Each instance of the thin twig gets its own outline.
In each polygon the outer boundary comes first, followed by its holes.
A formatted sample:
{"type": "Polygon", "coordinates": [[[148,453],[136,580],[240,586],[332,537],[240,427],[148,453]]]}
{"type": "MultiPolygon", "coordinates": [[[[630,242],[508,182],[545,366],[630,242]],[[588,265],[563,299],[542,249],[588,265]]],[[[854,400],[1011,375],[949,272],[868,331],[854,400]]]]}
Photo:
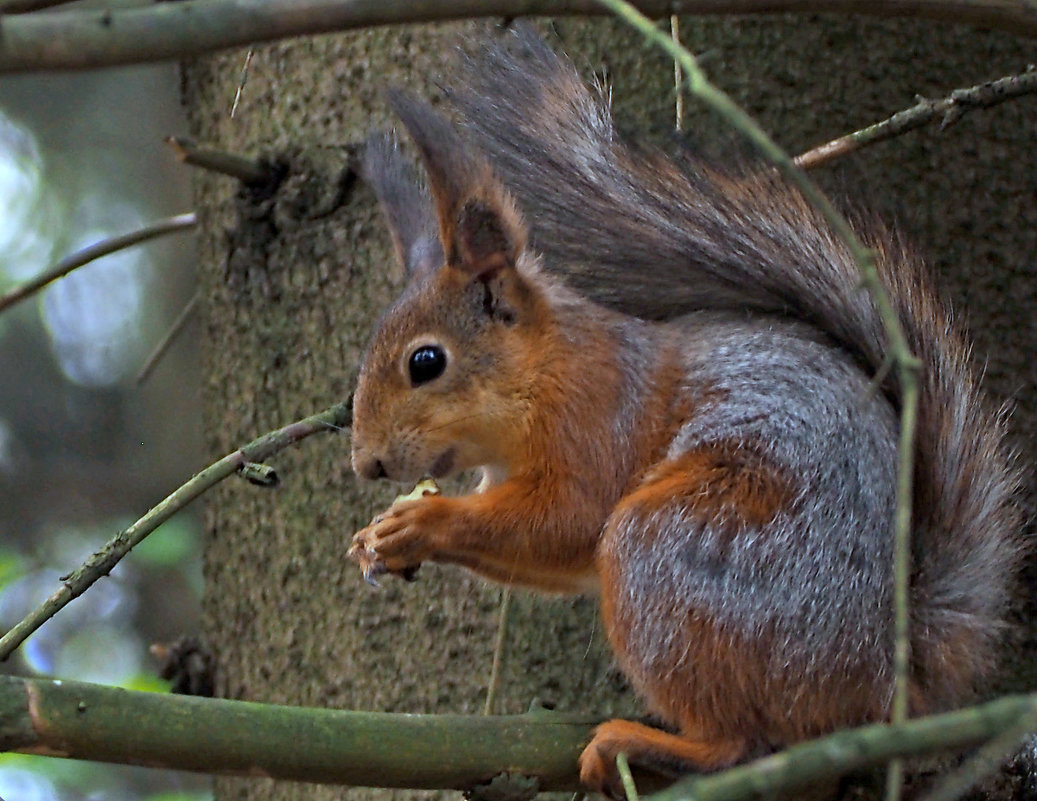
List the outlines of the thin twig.
{"type": "Polygon", "coordinates": [[[274,487],[279,485],[280,480],[278,475],[273,467],[259,462],[247,462],[239,468],[239,475],[248,482],[260,487],[274,487]]]}
{"type": "Polygon", "coordinates": [[[183,137],[168,136],[165,141],[172,148],[177,159],[183,163],[230,176],[250,185],[264,184],[272,178],[271,170],[248,158],[210,148],[201,147],[192,141],[183,137]]]}
{"type": "Polygon", "coordinates": [[[229,116],[233,119],[235,115],[241,97],[246,83],[250,64],[253,57],[254,50],[251,47],[246,54],[240,75],[238,84],[232,104],[229,116]]]}
{"type": "MultiPolygon", "coordinates": [[[[674,59],[673,63],[674,71],[675,101],[675,130],[680,133],[683,129],[684,113],[684,97],[683,86],[684,82],[682,69],[679,61],[674,59]]],[[[679,17],[674,13],[670,18],[671,37],[676,44],[680,46],[680,38],[679,17]]]]}
{"type": "Polygon", "coordinates": [[[499,676],[511,604],[512,595],[510,587],[504,587],[502,592],[501,602],[498,615],[499,619],[492,661],[491,671],[484,708],[484,715],[492,715],[499,680],[499,676]]]}
{"type": "Polygon", "coordinates": [[[193,212],[168,218],[149,225],[139,230],[98,242],[66,257],[53,267],[31,280],[4,293],[0,298],[0,312],[31,296],[47,285],[80,267],[102,257],[131,246],[157,237],[191,228],[196,225],[196,216],[193,212]]]}
{"type": "Polygon", "coordinates": [[[616,755],[616,766],[622,782],[627,801],[639,801],[639,795],[630,768],[628,760],[625,753],[621,752],[616,755]]]}
{"type": "Polygon", "coordinates": [[[200,294],[196,291],[178,315],[168,331],[145,360],[136,377],[137,386],[143,384],[150,376],[157,364],[169,349],[171,345],[182,331],[193,314],[200,300],[200,294]]]}
{"type": "Polygon", "coordinates": [[[101,577],[107,575],[127,553],[160,525],[208,489],[234,473],[247,463],[260,462],[271,455],[315,433],[339,430],[351,424],[351,403],[345,402],[264,435],[219,460],[194,476],[129,527],[118,534],[77,569],[61,579],[63,585],[43,603],[0,638],[0,661],[4,660],[28,637],[72,600],[80,595],[101,577]]]}
{"type": "MultiPolygon", "coordinates": [[[[907,721],[909,700],[910,637],[910,593],[911,547],[910,531],[913,505],[913,482],[915,455],[914,441],[916,432],[919,391],[918,377],[914,371],[901,365],[899,376],[901,388],[901,413],[893,544],[894,574],[894,645],[893,664],[895,681],[890,716],[890,723],[897,724],[907,721]]],[[[901,759],[891,760],[887,774],[886,801],[899,801],[903,783],[904,767],[901,759]]]]}
{"type": "MultiPolygon", "coordinates": [[[[921,365],[908,346],[906,335],[879,276],[872,252],[863,245],[845,218],[822,192],[758,124],[720,89],[711,84],[690,52],[658,29],[653,22],[625,0],[597,0],[680,63],[687,77],[690,91],[718,113],[789,180],[822,215],[852,255],[879,314],[888,342],[889,353],[896,366],[901,395],[901,415],[894,537],[895,566],[894,613],[895,646],[894,653],[894,693],[890,717],[892,724],[906,721],[908,703],[909,625],[910,526],[912,515],[912,484],[915,454],[914,444],[919,390],[917,373],[921,365]]],[[[887,787],[887,801],[897,801],[901,784],[900,766],[894,762],[887,787]]]]}
{"type": "Polygon", "coordinates": [[[839,239],[844,243],[860,269],[864,286],[871,292],[890,343],[891,354],[900,366],[915,368],[920,366],[908,347],[906,336],[878,275],[872,252],[864,246],[845,218],[822,192],[760,126],[721,90],[710,83],[690,52],[657,29],[652,21],[625,0],[596,0],[639,31],[680,63],[686,75],[689,90],[717,112],[786,177],[823,216],[839,239]]]}
{"type": "Polygon", "coordinates": [[[904,774],[904,762],[902,757],[897,756],[891,759],[888,763],[886,769],[886,775],[885,797],[886,801],[899,801],[902,793],[904,774]]]}
{"type": "Polygon", "coordinates": [[[1037,93],[1037,68],[1032,67],[1021,73],[964,89],[956,89],[946,97],[938,100],[921,99],[915,106],[899,112],[882,121],[804,152],[795,158],[796,165],[802,169],[810,169],[869,145],[886,140],[928,124],[940,117],[942,129],[954,123],[970,110],[990,108],[1004,102],[1024,95],[1037,93]]]}
{"type": "MultiPolygon", "coordinates": [[[[58,11],[53,13],[21,15],[4,20],[0,72],[63,69],[81,69],[186,58],[235,47],[243,47],[285,38],[386,25],[491,17],[586,15],[603,13],[595,0],[442,0],[419,2],[412,0],[270,0],[258,3],[185,0],[124,8],[58,11]]],[[[817,12],[937,20],[998,30],[1020,37],[1037,37],[1037,20],[1031,0],[870,0],[864,4],[858,0],[638,0],[639,9],[652,18],[664,18],[674,13],[685,15],[808,13],[817,12]]]]}

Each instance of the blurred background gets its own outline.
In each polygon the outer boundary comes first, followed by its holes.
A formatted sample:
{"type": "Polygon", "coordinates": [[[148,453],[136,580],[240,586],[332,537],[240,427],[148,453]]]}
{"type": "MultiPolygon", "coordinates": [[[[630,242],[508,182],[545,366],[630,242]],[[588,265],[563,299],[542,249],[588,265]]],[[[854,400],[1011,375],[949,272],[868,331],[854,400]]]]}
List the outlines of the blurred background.
{"type": "MultiPolygon", "coordinates": [[[[138,384],[137,373],[193,295],[193,234],[187,230],[96,260],[0,315],[0,631],[7,629],[58,588],[60,578],[210,460],[201,445],[196,367],[197,322],[192,319],[147,380],[138,384]]],[[[10,289],[85,246],[191,209],[190,169],[177,163],[162,138],[185,132],[175,65],[112,69],[83,75],[5,76],[0,80],[0,292],[10,289]]],[[[0,672],[103,683],[127,688],[166,691],[148,646],[196,631],[201,589],[200,529],[196,511],[187,509],[158,530],[112,572],[46,624],[0,667],[0,672]]],[[[199,801],[211,797],[205,777],[0,753],[0,797],[9,801],[139,801],[199,801]]]]}

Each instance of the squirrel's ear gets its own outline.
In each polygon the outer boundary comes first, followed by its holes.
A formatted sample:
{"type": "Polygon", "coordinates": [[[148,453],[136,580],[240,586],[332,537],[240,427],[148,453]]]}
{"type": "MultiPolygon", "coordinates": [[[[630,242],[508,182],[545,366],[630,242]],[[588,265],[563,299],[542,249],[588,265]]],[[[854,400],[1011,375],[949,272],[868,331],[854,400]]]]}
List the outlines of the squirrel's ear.
{"type": "Polygon", "coordinates": [[[423,100],[399,91],[391,91],[388,97],[390,105],[412,138],[422,158],[426,171],[438,221],[441,244],[448,263],[476,275],[483,276],[514,265],[527,240],[526,227],[510,196],[493,173],[485,160],[472,152],[448,121],[423,100]]]}
{"type": "Polygon", "coordinates": [[[439,239],[433,203],[427,192],[421,187],[413,170],[393,137],[375,133],[368,139],[361,167],[362,176],[372,188],[380,204],[389,228],[397,258],[404,268],[408,279],[437,268],[443,264],[443,252],[439,239]]]}

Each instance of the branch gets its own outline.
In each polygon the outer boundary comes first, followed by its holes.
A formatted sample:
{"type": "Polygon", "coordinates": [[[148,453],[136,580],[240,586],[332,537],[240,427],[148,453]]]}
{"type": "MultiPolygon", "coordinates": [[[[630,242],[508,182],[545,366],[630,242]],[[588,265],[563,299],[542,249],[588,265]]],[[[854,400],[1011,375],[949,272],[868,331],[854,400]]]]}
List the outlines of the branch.
{"type": "Polygon", "coordinates": [[[498,613],[498,628],[495,640],[490,677],[488,683],[483,715],[490,715],[494,714],[494,706],[499,680],[504,648],[508,625],[512,598],[512,592],[510,586],[505,586],[501,592],[501,601],[498,613]]]}
{"type": "Polygon", "coordinates": [[[327,710],[122,690],[83,683],[24,679],[0,676],[0,750],[209,773],[358,786],[471,789],[505,772],[539,777],[539,790],[573,790],[578,784],[577,757],[590,738],[594,721],[542,710],[510,716],[421,715],[327,710]]]}
{"type": "MultiPolygon", "coordinates": [[[[177,59],[277,39],[384,25],[489,17],[588,15],[603,13],[596,0],[266,0],[262,4],[243,0],[187,0],[119,10],[74,10],[3,18],[0,72],[86,68],[177,59]]],[[[786,12],[824,12],[891,17],[909,17],[968,24],[1025,37],[1037,37],[1037,7],[1034,0],[639,0],[638,7],[654,19],[676,14],[770,14],[786,12]]]]}
{"type": "MultiPolygon", "coordinates": [[[[540,791],[574,789],[577,785],[577,757],[590,738],[595,721],[540,710],[517,716],[419,715],[313,709],[217,699],[138,692],[73,682],[0,677],[0,750],[227,775],[260,776],[286,780],[379,787],[470,789],[504,773],[538,777],[540,791]]],[[[888,760],[895,755],[919,756],[974,747],[1031,718],[1037,710],[1037,695],[1007,697],[976,707],[894,725],[878,724],[834,734],[718,774],[690,777],[650,797],[652,801],[731,801],[791,793],[888,760]]]]}
{"type": "Polygon", "coordinates": [[[73,0],[0,0],[0,14],[18,14],[45,9],[71,2],[73,0]]]}
{"type": "Polygon", "coordinates": [[[249,464],[259,462],[306,437],[316,433],[344,428],[351,424],[351,401],[336,405],[323,412],[293,423],[258,438],[247,445],[229,454],[193,477],[128,528],[118,534],[77,569],[62,579],[63,585],[42,604],[0,638],[0,661],[5,660],[19,645],[62,608],[85,591],[101,577],[107,575],[127,553],[160,525],[208,489],[249,464]]]}
{"type": "Polygon", "coordinates": [[[739,801],[752,798],[780,797],[815,786],[822,782],[835,780],[853,771],[881,765],[896,757],[918,757],[946,750],[963,750],[983,744],[1034,715],[1037,710],[1037,694],[1022,696],[1009,696],[978,706],[930,717],[914,719],[901,724],[877,724],[841,732],[794,746],[785,751],[715,775],[690,777],[650,797],[649,801],[739,801]]]}
{"type": "Polygon", "coordinates": [[[47,285],[76,269],[104,256],[139,243],[167,234],[187,229],[196,225],[196,214],[187,213],[162,220],[139,230],[95,243],[63,259],[56,265],[35,278],[0,295],[0,313],[19,302],[34,294],[47,285]]]}
{"type": "Polygon", "coordinates": [[[235,178],[248,185],[259,185],[269,183],[274,177],[274,171],[252,160],[226,152],[199,146],[191,140],[181,137],[169,136],[164,140],[172,149],[177,160],[183,163],[223,174],[235,178]]]}
{"type": "Polygon", "coordinates": [[[200,301],[200,294],[197,290],[185,305],[171,325],[167,332],[145,360],[135,379],[137,385],[143,384],[150,376],[154,369],[186,326],[200,301]]]}
{"type": "Polygon", "coordinates": [[[991,739],[970,756],[968,760],[957,770],[945,776],[921,801],[954,801],[961,798],[979,782],[1002,765],[1018,751],[1028,736],[1037,731],[1037,703],[1032,708],[1020,715],[1013,725],[1003,730],[998,736],[991,739]]]}
{"type": "Polygon", "coordinates": [[[941,117],[941,129],[955,122],[969,110],[992,107],[1011,99],[1037,92],[1037,69],[1031,67],[1026,72],[968,88],[955,90],[947,97],[937,100],[920,100],[915,106],[897,113],[887,119],[809,150],[795,158],[796,165],[802,169],[809,169],[864,147],[921,127],[941,117]]]}

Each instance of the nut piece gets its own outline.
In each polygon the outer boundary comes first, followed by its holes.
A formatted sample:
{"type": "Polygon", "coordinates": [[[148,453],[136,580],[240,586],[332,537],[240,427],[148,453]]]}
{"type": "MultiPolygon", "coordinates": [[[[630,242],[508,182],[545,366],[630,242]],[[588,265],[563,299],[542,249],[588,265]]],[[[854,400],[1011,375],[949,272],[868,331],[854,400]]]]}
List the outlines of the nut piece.
{"type": "Polygon", "coordinates": [[[398,495],[393,502],[393,506],[402,502],[417,500],[423,497],[432,496],[441,494],[441,490],[433,479],[428,478],[420,480],[409,493],[398,495]]]}

